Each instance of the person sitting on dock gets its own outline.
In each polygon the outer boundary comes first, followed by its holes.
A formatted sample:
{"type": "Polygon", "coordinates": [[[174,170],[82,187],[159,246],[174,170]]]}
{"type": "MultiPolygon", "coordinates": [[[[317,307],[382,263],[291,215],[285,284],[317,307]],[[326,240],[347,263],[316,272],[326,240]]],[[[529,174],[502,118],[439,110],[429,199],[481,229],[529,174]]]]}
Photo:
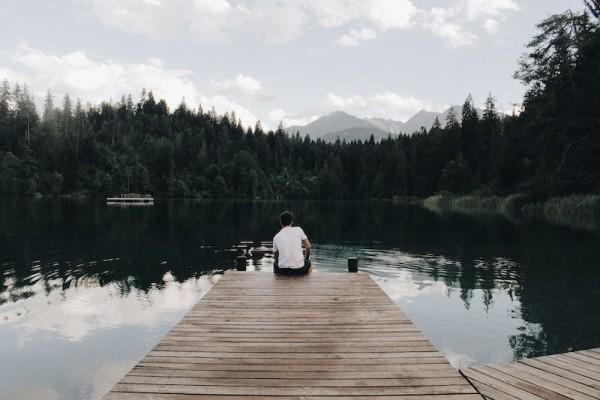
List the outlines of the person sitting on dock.
{"type": "Polygon", "coordinates": [[[274,267],[273,269],[275,273],[291,275],[299,275],[304,274],[310,271],[311,265],[310,259],[311,247],[310,242],[301,227],[292,227],[293,219],[293,215],[290,211],[285,211],[280,214],[281,230],[273,237],[274,267]],[[304,244],[305,254],[303,256],[302,246],[304,244]]]}

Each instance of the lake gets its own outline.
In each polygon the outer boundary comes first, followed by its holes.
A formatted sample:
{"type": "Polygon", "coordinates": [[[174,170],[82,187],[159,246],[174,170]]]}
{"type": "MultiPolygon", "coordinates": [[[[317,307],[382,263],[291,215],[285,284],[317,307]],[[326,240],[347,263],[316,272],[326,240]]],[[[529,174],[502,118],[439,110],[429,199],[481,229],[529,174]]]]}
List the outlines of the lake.
{"type": "Polygon", "coordinates": [[[219,278],[210,274],[212,270],[233,268],[236,256],[249,249],[249,269],[271,271],[272,255],[258,248],[267,246],[278,229],[278,214],[285,209],[291,209],[313,243],[313,264],[317,270],[345,273],[348,257],[358,256],[361,270],[370,274],[455,366],[475,365],[600,346],[600,232],[551,225],[540,221],[518,222],[498,215],[438,213],[418,207],[396,205],[390,202],[310,202],[158,201],[153,207],[109,207],[97,201],[31,200],[0,198],[0,399],[98,399],[150,349],[219,278]]]}

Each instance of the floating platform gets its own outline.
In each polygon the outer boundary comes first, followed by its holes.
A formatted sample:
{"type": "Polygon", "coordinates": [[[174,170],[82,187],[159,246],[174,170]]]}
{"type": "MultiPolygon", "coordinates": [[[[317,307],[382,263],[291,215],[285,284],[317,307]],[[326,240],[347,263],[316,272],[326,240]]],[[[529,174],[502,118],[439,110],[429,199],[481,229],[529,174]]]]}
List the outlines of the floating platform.
{"type": "Polygon", "coordinates": [[[154,197],[109,197],[106,199],[107,205],[131,206],[146,206],[154,204],[154,197]]]}
{"type": "Polygon", "coordinates": [[[109,400],[282,399],[385,399],[476,400],[482,398],[468,381],[456,371],[369,276],[362,273],[326,273],[316,272],[300,277],[285,277],[263,272],[240,272],[228,271],[187,315],[103,398],[109,400]]]}
{"type": "Polygon", "coordinates": [[[548,399],[553,400],[585,400],[600,399],[600,348],[521,360],[513,363],[497,364],[465,369],[461,371],[486,398],[496,400],[513,400],[517,399],[530,400],[548,399]]]}

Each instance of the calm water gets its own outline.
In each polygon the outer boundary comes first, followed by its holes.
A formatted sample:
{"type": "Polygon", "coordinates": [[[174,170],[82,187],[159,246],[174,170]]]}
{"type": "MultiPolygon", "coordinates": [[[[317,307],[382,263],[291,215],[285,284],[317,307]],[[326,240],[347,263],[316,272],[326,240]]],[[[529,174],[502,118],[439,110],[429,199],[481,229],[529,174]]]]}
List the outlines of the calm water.
{"type": "MultiPolygon", "coordinates": [[[[134,363],[142,357],[212,285],[210,270],[232,268],[234,258],[245,248],[256,248],[269,241],[277,230],[277,214],[284,208],[292,209],[314,245],[313,265],[320,270],[345,272],[347,256],[359,256],[361,270],[370,273],[455,366],[501,361],[600,346],[600,233],[535,223],[516,223],[499,216],[440,215],[423,209],[399,206],[388,203],[160,202],[149,208],[115,208],[92,202],[30,201],[0,198],[0,399],[99,399],[134,363]]],[[[270,270],[273,259],[255,249],[251,269],[270,270]]]]}

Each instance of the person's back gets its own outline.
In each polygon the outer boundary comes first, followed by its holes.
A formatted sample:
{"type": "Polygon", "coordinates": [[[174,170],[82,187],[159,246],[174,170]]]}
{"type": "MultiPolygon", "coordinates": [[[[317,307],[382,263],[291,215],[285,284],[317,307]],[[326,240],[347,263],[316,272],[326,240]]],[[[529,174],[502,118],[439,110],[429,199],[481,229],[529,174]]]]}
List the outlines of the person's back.
{"type": "Polygon", "coordinates": [[[293,216],[290,212],[286,211],[280,215],[280,220],[282,228],[273,239],[273,248],[275,260],[274,265],[274,272],[278,273],[301,274],[308,272],[311,266],[310,259],[310,244],[306,235],[300,227],[292,227],[293,216]],[[306,251],[306,255],[303,254],[302,247],[303,243],[306,251]]]}

